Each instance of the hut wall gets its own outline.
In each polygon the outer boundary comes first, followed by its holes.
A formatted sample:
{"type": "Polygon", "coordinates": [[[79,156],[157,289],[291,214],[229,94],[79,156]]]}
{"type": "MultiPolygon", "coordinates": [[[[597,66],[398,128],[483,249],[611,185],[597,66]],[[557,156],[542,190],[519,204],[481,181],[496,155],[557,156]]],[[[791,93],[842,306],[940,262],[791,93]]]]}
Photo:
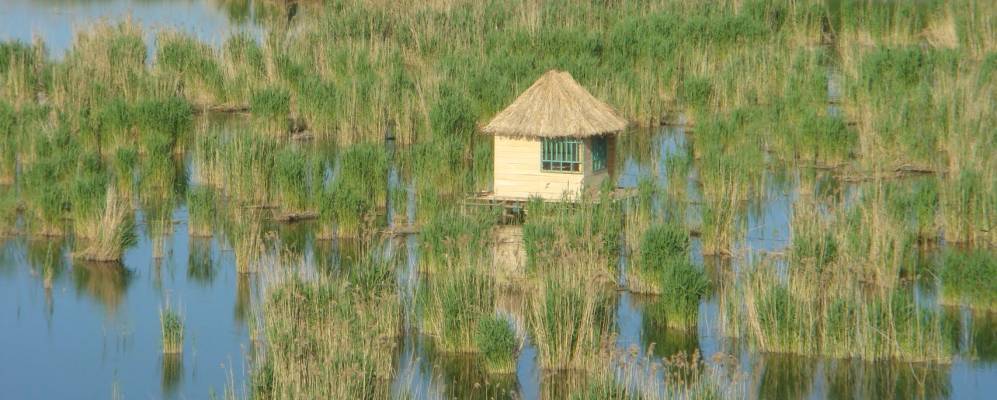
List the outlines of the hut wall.
{"type": "Polygon", "coordinates": [[[584,145],[585,149],[583,157],[584,162],[583,165],[584,176],[583,183],[588,190],[595,191],[599,190],[604,180],[609,179],[610,175],[610,171],[615,160],[612,154],[615,150],[614,145],[614,138],[610,135],[607,145],[607,168],[600,171],[594,171],[592,153],[592,139],[584,139],[584,145]]]}
{"type": "MultiPolygon", "coordinates": [[[[494,143],[494,173],[493,192],[497,196],[524,198],[536,196],[546,199],[556,200],[560,199],[567,193],[569,198],[575,197],[581,190],[585,177],[585,164],[583,164],[583,172],[577,173],[565,173],[543,172],[541,164],[541,140],[537,138],[518,138],[499,136],[495,136],[494,143]]],[[[583,156],[583,163],[591,163],[590,158],[587,154],[583,156]]]]}

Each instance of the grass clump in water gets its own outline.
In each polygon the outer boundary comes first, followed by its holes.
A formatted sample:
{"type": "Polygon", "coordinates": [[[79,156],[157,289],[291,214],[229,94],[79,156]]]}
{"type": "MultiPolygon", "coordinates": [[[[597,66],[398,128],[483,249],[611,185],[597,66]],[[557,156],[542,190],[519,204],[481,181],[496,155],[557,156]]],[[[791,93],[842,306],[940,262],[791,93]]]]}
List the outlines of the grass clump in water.
{"type": "Polygon", "coordinates": [[[380,252],[374,249],[370,259],[349,267],[357,270],[339,275],[313,277],[306,273],[312,266],[281,260],[262,272],[263,302],[255,309],[264,339],[256,344],[259,357],[252,374],[250,388],[254,398],[386,398],[393,373],[394,351],[400,331],[401,304],[395,286],[394,265],[375,259],[380,252]]]}
{"type": "Polygon", "coordinates": [[[211,188],[204,186],[197,186],[188,191],[187,196],[187,204],[189,217],[188,224],[188,232],[191,236],[200,237],[209,237],[213,235],[212,228],[213,222],[217,215],[217,209],[215,192],[211,188]]]}
{"type": "Polygon", "coordinates": [[[279,135],[285,134],[289,132],[290,124],[291,98],[289,92],[285,89],[274,87],[270,87],[258,91],[252,94],[250,98],[250,111],[260,126],[267,132],[279,135]]]}
{"type": "Polygon", "coordinates": [[[182,353],[183,349],[184,335],[184,322],[181,315],[175,310],[168,306],[160,308],[160,316],[162,340],[162,350],[164,354],[177,354],[182,353]]]}
{"type": "MultiPolygon", "coordinates": [[[[530,300],[527,324],[537,347],[539,364],[544,370],[561,371],[568,370],[585,371],[593,367],[604,347],[611,344],[610,333],[612,324],[613,298],[605,289],[580,272],[565,272],[562,277],[552,276],[542,280],[530,300]]],[[[564,268],[575,267],[569,263],[565,263],[564,268]]]]}
{"type": "Polygon", "coordinates": [[[942,292],[942,302],[952,304],[965,304],[970,307],[985,310],[997,310],[997,255],[992,251],[978,249],[980,250],[962,251],[949,250],[943,257],[940,273],[942,292]]]}
{"type": "Polygon", "coordinates": [[[125,249],[137,243],[137,238],[132,208],[128,202],[121,198],[113,187],[108,187],[104,196],[104,205],[99,210],[98,228],[90,236],[82,238],[85,242],[84,248],[73,255],[77,258],[92,261],[105,262],[120,261],[125,249]]]}
{"type": "Polygon", "coordinates": [[[518,342],[510,322],[499,316],[491,316],[480,319],[477,325],[475,335],[475,343],[484,360],[485,367],[490,373],[503,374],[515,373],[518,342]]]}
{"type": "Polygon", "coordinates": [[[489,212],[475,213],[470,213],[453,210],[449,210],[438,213],[424,227],[419,237],[423,270],[431,272],[445,272],[445,267],[449,265],[470,265],[489,256],[491,231],[497,218],[494,214],[489,212]]]}
{"type": "Polygon", "coordinates": [[[475,338],[477,328],[480,321],[494,313],[496,290],[494,278],[472,267],[462,267],[451,264],[457,269],[430,276],[418,294],[417,301],[423,314],[424,331],[434,337],[438,346],[445,352],[466,353],[479,351],[475,338]]]}

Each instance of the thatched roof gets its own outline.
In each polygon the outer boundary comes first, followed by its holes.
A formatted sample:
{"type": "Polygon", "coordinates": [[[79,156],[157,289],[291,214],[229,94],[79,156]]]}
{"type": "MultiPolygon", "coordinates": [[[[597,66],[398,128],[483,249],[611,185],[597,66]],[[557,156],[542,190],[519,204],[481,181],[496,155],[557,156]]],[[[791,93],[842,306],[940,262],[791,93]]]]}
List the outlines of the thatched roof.
{"type": "Polygon", "coordinates": [[[569,73],[551,69],[542,76],[510,105],[491,120],[482,130],[486,134],[507,136],[546,137],[586,137],[622,131],[628,126],[628,121],[623,118],[612,107],[597,99],[575,81],[569,73]]]}

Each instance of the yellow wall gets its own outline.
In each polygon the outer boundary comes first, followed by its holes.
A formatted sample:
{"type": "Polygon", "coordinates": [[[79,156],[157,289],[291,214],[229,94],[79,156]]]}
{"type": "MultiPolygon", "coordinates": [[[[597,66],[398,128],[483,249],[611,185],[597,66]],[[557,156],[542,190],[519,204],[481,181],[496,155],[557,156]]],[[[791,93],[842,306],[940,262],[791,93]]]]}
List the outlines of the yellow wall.
{"type": "MultiPolygon", "coordinates": [[[[553,200],[561,199],[566,193],[570,199],[576,197],[581,189],[586,175],[582,172],[577,173],[557,172],[543,172],[541,166],[541,140],[537,138],[518,138],[495,136],[494,145],[494,174],[493,191],[496,196],[517,197],[524,198],[535,196],[553,200]]],[[[583,168],[590,159],[587,146],[583,156],[583,168]]]]}
{"type": "Polygon", "coordinates": [[[576,198],[583,188],[597,190],[604,181],[610,178],[612,165],[615,161],[615,138],[610,136],[608,168],[597,172],[592,172],[591,142],[588,138],[583,141],[582,160],[582,171],[577,173],[559,172],[543,172],[541,164],[541,138],[518,138],[494,136],[494,170],[493,193],[497,196],[523,198],[538,196],[545,199],[560,200],[566,195],[570,199],[576,198]]]}

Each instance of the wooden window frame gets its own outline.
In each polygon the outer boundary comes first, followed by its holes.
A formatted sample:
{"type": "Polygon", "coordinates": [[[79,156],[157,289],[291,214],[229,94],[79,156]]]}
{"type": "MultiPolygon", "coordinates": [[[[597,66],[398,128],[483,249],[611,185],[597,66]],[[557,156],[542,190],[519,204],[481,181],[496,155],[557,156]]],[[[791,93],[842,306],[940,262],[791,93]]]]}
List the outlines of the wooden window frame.
{"type": "Polygon", "coordinates": [[[564,138],[545,138],[541,139],[541,170],[544,172],[557,173],[582,173],[583,151],[582,140],[575,138],[566,137],[564,138]]]}

